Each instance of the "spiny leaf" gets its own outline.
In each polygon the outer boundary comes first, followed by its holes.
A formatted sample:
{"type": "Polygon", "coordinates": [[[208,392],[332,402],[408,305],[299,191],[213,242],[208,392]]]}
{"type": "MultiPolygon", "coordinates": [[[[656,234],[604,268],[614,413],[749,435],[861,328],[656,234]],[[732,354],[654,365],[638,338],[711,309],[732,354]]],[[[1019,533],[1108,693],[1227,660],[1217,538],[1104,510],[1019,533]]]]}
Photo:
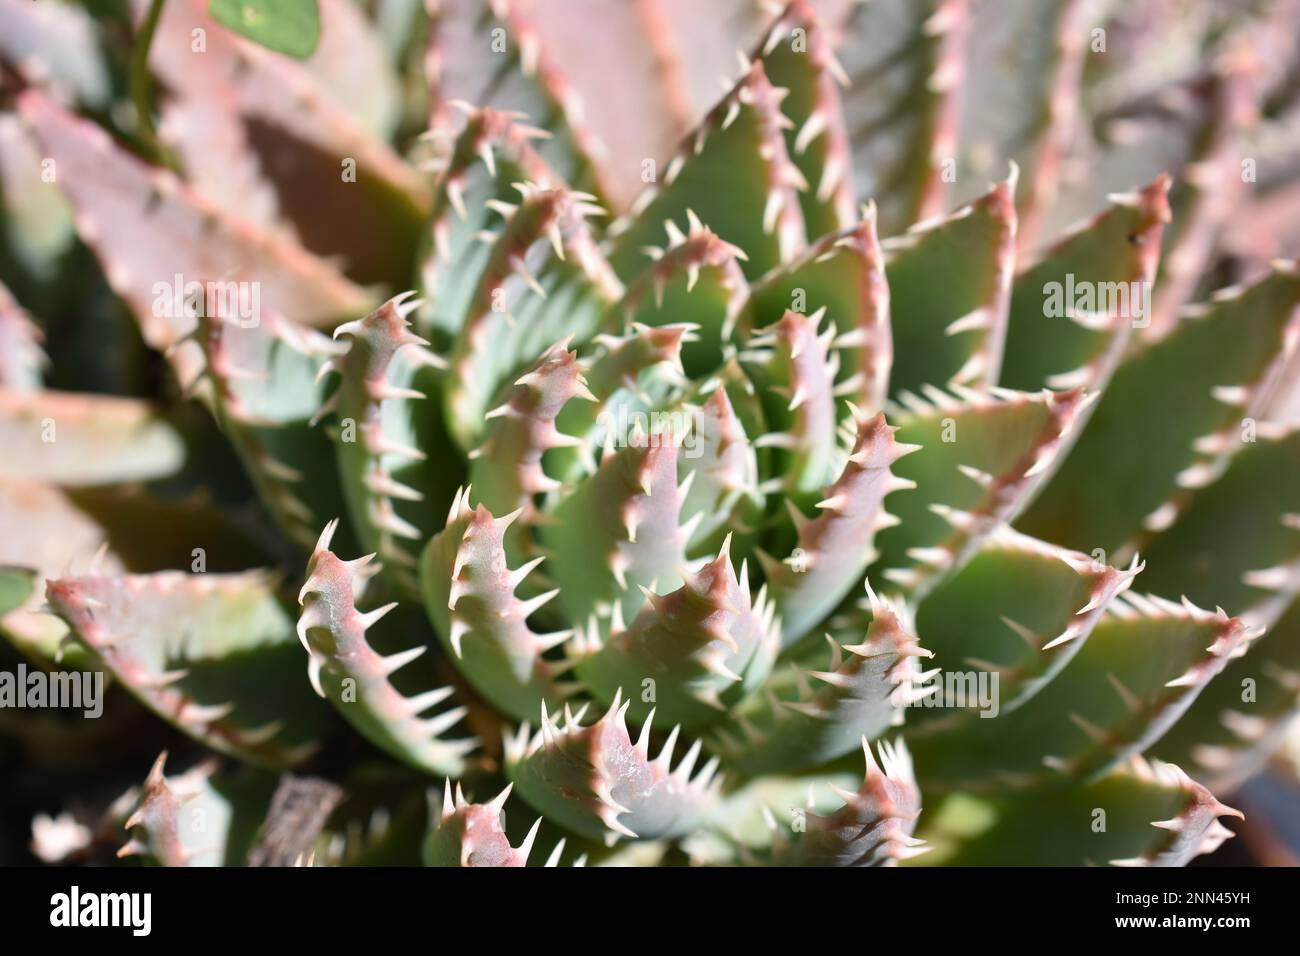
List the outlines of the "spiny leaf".
{"type": "Polygon", "coordinates": [[[1018,172],[1013,166],[1010,175],[983,197],[945,217],[917,223],[904,234],[883,243],[893,319],[894,358],[889,388],[893,394],[935,383],[990,385],[998,381],[1006,328],[1011,279],[1014,266],[1017,224],[1014,196],[1018,172]]]}
{"type": "Polygon", "coordinates": [[[572,632],[538,633],[528,623],[529,616],[553,597],[553,592],[526,601],[515,593],[537,564],[535,560],[512,571],[507,564],[506,532],[520,516],[518,511],[496,519],[482,503],[471,509],[468,488],[453,502],[445,529],[431,539],[421,559],[420,574],[425,607],[442,643],[461,672],[495,707],[525,721],[544,703],[558,708],[577,688],[558,681],[566,666],[543,658],[544,652],[567,639],[572,632]]]}
{"type": "Polygon", "coordinates": [[[495,204],[494,209],[504,218],[498,232],[487,231],[480,237],[491,249],[449,360],[451,369],[444,404],[450,429],[464,448],[475,447],[484,425],[484,415],[500,400],[502,391],[542,350],[571,335],[582,341],[596,332],[610,305],[623,295],[623,288],[598,249],[585,219],[600,212],[585,194],[519,182],[520,204],[495,204]]]}
{"type": "Polygon", "coordinates": [[[189,282],[253,283],[261,306],[307,324],[326,325],[369,308],[370,295],[287,238],[236,219],[189,189],[170,173],[152,168],[119,147],[101,129],[68,113],[33,89],[20,95],[18,109],[58,168],[58,183],[74,207],[78,234],[98,255],[111,288],[129,304],[150,346],[165,349],[194,329],[194,318],[183,302],[171,302],[169,308],[158,308],[156,283],[171,289],[179,275],[182,288],[189,282]]]}
{"type": "Polygon", "coordinates": [[[298,764],[318,748],[326,714],[297,676],[300,659],[293,645],[293,625],[265,573],[185,575],[177,571],[148,575],[50,579],[46,591],[51,607],[68,625],[74,638],[98,657],[140,702],[178,729],[214,749],[263,766],[282,767],[298,764]]]}
{"type": "Polygon", "coordinates": [[[395,581],[411,594],[417,596],[416,562],[460,476],[448,464],[455,460],[433,403],[441,396],[436,371],[443,364],[410,329],[408,317],[418,306],[406,293],[392,299],[363,318],[337,327],[334,337],[348,340],[348,349],[321,367],[321,376],[334,371],[340,375],[339,387],[316,415],[335,414],[338,466],[353,522],[364,545],[376,551],[395,581]]]}
{"type": "Polygon", "coordinates": [[[1000,383],[1007,387],[1032,390],[1045,384],[1056,389],[1084,386],[1097,391],[1104,387],[1121,356],[1134,327],[1150,323],[1149,295],[1159,257],[1162,227],[1171,220],[1167,194],[1171,180],[1164,174],[1138,192],[1113,195],[1111,208],[1087,222],[1077,224],[1034,264],[1020,271],[1013,283],[1000,383]]]}
{"type": "Polygon", "coordinates": [[[328,549],[338,521],[327,525],[311,558],[299,600],[303,608],[297,628],[300,641],[308,653],[308,672],[312,687],[330,702],[367,739],[397,758],[427,772],[459,777],[477,741],[465,738],[446,740],[442,735],[464,718],[468,708],[456,707],[428,716],[420,716],[452,695],[452,687],[440,687],[406,698],[392,684],[389,676],[425,652],[424,644],[383,658],[366,639],[366,632],[396,605],[389,604],[365,613],[356,607],[357,584],[376,572],[369,555],[346,563],[328,549]]]}
{"type": "Polygon", "coordinates": [[[301,549],[310,550],[324,521],[341,510],[344,501],[328,437],[309,425],[326,401],[325,389],[316,374],[322,361],[343,351],[326,337],[269,313],[255,326],[219,318],[201,317],[197,336],[204,350],[205,372],[215,413],[269,508],[286,533],[301,549]]]}
{"type": "Polygon", "coordinates": [[[622,277],[638,274],[645,265],[645,247],[664,243],[664,222],[681,222],[690,209],[725,241],[745,250],[748,257],[744,267],[747,276],[758,276],[801,251],[806,241],[797,190],[806,184],[787,154],[783,132],[791,123],[780,111],[780,94],[769,81],[760,62],[755,62],[729,95],[711,112],[662,173],[662,185],[645,190],[624,217],[611,224],[611,263],[622,277]]]}
{"type": "Polygon", "coordinates": [[[729,339],[749,289],[740,264],[746,257],[744,252],[719,238],[713,231],[702,225],[692,210],[687,211],[688,231],[684,233],[671,219],[665,223],[668,241],[665,248],[649,247],[644,251],[654,260],[632,283],[611,317],[620,316],[624,326],[659,327],[687,323],[699,330],[683,342],[682,363],[686,373],[695,378],[717,369],[730,345],[729,339]]]}
{"type": "Polygon", "coordinates": [[[800,198],[808,236],[819,236],[851,227],[854,221],[854,199],[850,141],[841,105],[840,85],[849,81],[832,50],[833,37],[820,20],[810,0],[793,0],[769,29],[755,58],[761,60],[772,84],[789,92],[780,107],[793,124],[786,132],[787,150],[808,186],[800,198]]]}
{"type": "Polygon", "coordinates": [[[607,453],[596,472],[578,483],[548,511],[548,521],[538,530],[543,547],[562,560],[553,561],[547,569],[560,590],[558,603],[569,621],[583,622],[593,613],[607,611],[610,603],[617,603],[625,620],[633,617],[643,602],[638,586],[669,590],[680,586],[691,528],[682,521],[684,491],[678,483],[679,436],[661,433],[634,436],[632,445],[607,453]]]}
{"type": "Polygon", "coordinates": [[[804,828],[788,840],[782,836],[774,841],[772,856],[774,865],[809,866],[892,866],[928,852],[925,841],[912,836],[921,808],[921,795],[914,776],[910,755],[901,738],[893,744],[883,740],[878,744],[880,763],[873,756],[868,738],[864,736],[861,741],[866,763],[864,782],[856,793],[831,787],[844,804],[832,814],[820,815],[810,806],[804,816],[804,828]]]}
{"type": "Polygon", "coordinates": [[[1189,778],[1178,766],[1134,757],[1129,764],[1092,783],[1064,789],[977,799],[960,793],[933,802],[920,832],[934,850],[919,865],[978,866],[1032,865],[1049,866],[1123,865],[1128,866],[1183,866],[1199,855],[1212,852],[1232,833],[1217,819],[1221,816],[1242,817],[1241,813],[1218,802],[1206,788],[1189,778]]]}
{"type": "Polygon", "coordinates": [[[1265,761],[1275,752],[1295,714],[1300,710],[1300,601],[1296,603],[1258,638],[1244,657],[1229,664],[1208,686],[1153,751],[1163,759],[1179,758],[1216,792],[1228,793],[1261,768],[1265,761]]]}
{"type": "Polygon", "coordinates": [[[903,708],[913,702],[917,684],[924,678],[916,659],[932,655],[918,643],[910,623],[905,621],[897,608],[871,593],[871,620],[868,628],[845,628],[843,639],[826,635],[830,648],[829,665],[816,671],[802,665],[811,658],[785,663],[777,669],[764,696],[753,698],[716,727],[713,747],[731,767],[744,774],[761,774],[817,767],[848,754],[864,739],[874,739],[902,721],[903,708]]]}
{"type": "MultiPolygon", "coordinates": [[[[579,446],[584,439],[559,432],[555,422],[567,403],[576,398],[597,403],[597,397],[589,391],[575,352],[567,350],[567,342],[561,342],[546,350],[534,365],[515,382],[505,402],[489,413],[483,443],[471,453],[470,479],[479,501],[489,512],[504,515],[521,509],[522,528],[536,523],[541,517],[535,504],[538,497],[561,488],[561,483],[543,470],[543,457],[549,450],[579,446]]],[[[528,707],[529,717],[536,707],[528,707]]]]}
{"type": "MultiPolygon", "coordinates": [[[[931,592],[917,610],[917,629],[945,669],[957,671],[968,666],[999,675],[998,713],[1010,712],[1047,686],[1081,648],[1112,598],[1127,591],[1142,568],[1136,558],[1127,570],[1111,567],[1085,554],[1024,536],[1003,527],[988,537],[981,549],[963,569],[931,592]]],[[[932,718],[942,724],[973,714],[924,709],[912,716],[932,718]]],[[[946,703],[937,694],[930,697],[937,706],[946,703]]],[[[978,708],[979,700],[966,701],[972,711],[978,708]]]]}
{"type": "Polygon", "coordinates": [[[1014,711],[948,728],[946,733],[911,737],[917,763],[928,786],[982,791],[1004,787],[1019,788],[1063,774],[1076,779],[1093,780],[1129,757],[1149,748],[1174,724],[1208,682],[1233,658],[1241,656],[1259,632],[1237,618],[1130,592],[1111,601],[1106,615],[1096,624],[1089,638],[1049,686],[1014,711]]]}
{"type": "Polygon", "coordinates": [[[0,388],[0,445],[7,449],[0,477],[36,480],[66,485],[90,485],[146,480],[175,474],[184,464],[185,450],[181,436],[152,404],[136,399],[53,391],[17,392],[0,388]]]}
{"type": "Polygon", "coordinates": [[[719,383],[693,414],[693,429],[679,464],[680,477],[691,482],[682,507],[682,515],[689,521],[702,514],[688,543],[688,551],[693,554],[714,550],[725,538],[735,533],[742,542],[753,538],[762,509],[763,495],[758,486],[759,469],[756,452],[728,396],[726,387],[719,383]]]}
{"type": "Polygon", "coordinates": [[[880,206],[881,231],[891,235],[922,219],[938,214],[945,204],[944,162],[956,163],[957,101],[964,69],[970,0],[884,0],[859,6],[847,28],[842,53],[850,83],[844,101],[859,196],[874,197],[880,206]]]}
{"type": "Polygon", "coordinates": [[[653,761],[649,753],[649,734],[652,717],[647,719],[636,742],[631,741],[625,720],[627,706],[618,695],[609,709],[598,721],[583,727],[581,720],[585,707],[575,714],[566,709],[562,721],[542,712],[540,729],[534,736],[525,724],[514,737],[506,738],[505,770],[521,797],[545,816],[577,834],[613,843],[621,836],[636,839],[671,838],[688,834],[706,818],[717,798],[716,758],[691,777],[701,748],[697,741],[675,767],[671,766],[678,733],[672,732],[653,761]]]}
{"type": "Polygon", "coordinates": [[[1149,571],[1144,583],[1158,593],[1184,593],[1198,601],[1208,601],[1212,591],[1222,605],[1260,625],[1269,625],[1289,604],[1300,587],[1300,483],[1283,478],[1296,475],[1300,464],[1300,429],[1261,424],[1256,442],[1245,442],[1231,460],[1222,476],[1194,494],[1169,528],[1142,545],[1148,559],[1149,571]]]}
{"type": "Polygon", "coordinates": [[[422,845],[422,856],[425,866],[444,867],[525,867],[541,823],[539,816],[520,847],[512,847],[504,831],[503,810],[512,788],[510,784],[487,804],[469,803],[458,783],[453,797],[450,781],[446,781],[440,804],[436,806],[431,796],[429,810],[430,826],[422,845]]]}
{"type": "Polygon", "coordinates": [[[634,425],[649,420],[640,416],[651,411],[683,383],[682,349],[693,337],[693,328],[685,323],[653,327],[635,325],[624,335],[601,334],[594,339],[595,352],[583,361],[586,385],[595,402],[567,402],[556,418],[557,429],[562,435],[582,437],[583,443],[571,446],[565,444],[549,449],[544,460],[545,471],[565,483],[596,471],[598,454],[611,439],[617,443],[626,440],[634,425]]]}
{"type": "Polygon", "coordinates": [[[947,576],[957,571],[977,552],[983,539],[1001,524],[1014,519],[1055,464],[1062,445],[1070,442],[1091,399],[1080,389],[1062,393],[1044,392],[1038,395],[997,390],[983,394],[954,385],[958,400],[937,389],[924,389],[928,402],[906,392],[902,397],[910,412],[897,419],[899,441],[921,446],[922,452],[901,463],[896,470],[899,482],[915,483],[890,503],[899,520],[881,532],[879,546],[883,576],[920,598],[947,576]]]}
{"type": "Polygon", "coordinates": [[[824,310],[809,316],[790,310],[781,319],[750,340],[748,351],[740,355],[747,371],[760,387],[766,419],[774,430],[755,439],[758,447],[773,447],[780,477],[773,481],[770,490],[780,489],[791,495],[806,497],[821,490],[833,478],[840,454],[836,439],[838,424],[837,395],[853,389],[835,385],[841,359],[833,350],[835,331],[832,325],[822,329],[824,310]]]}
{"type": "Polygon", "coordinates": [[[759,554],[772,598],[782,619],[782,645],[788,648],[809,632],[860,582],[875,553],[873,545],[877,530],[888,527],[891,520],[883,505],[884,497],[903,486],[894,475],[898,460],[916,449],[895,440],[896,429],[887,425],[883,412],[873,417],[860,416],[856,422],[857,432],[853,448],[837,480],[827,488],[817,517],[809,518],[791,504],[791,516],[797,528],[797,547],[782,564],[760,550],[759,554]]]}
{"type": "Polygon", "coordinates": [[[153,766],[125,826],[130,836],[117,853],[117,857],[140,857],[146,864],[170,867],[203,866],[243,866],[271,802],[276,778],[264,773],[249,772],[218,774],[216,761],[206,761],[181,774],[163,775],[168,753],[162,752],[153,766]]]}
{"type": "Polygon", "coordinates": [[[492,252],[480,236],[498,214],[499,204],[515,202],[519,196],[515,183],[532,182],[550,188],[561,186],[563,180],[535,150],[532,142],[542,136],[540,131],[515,120],[515,115],[485,108],[468,112],[462,130],[447,144],[438,144],[447,154],[430,160],[436,176],[426,242],[420,261],[421,289],[428,303],[419,313],[420,331],[444,337],[457,334],[467,317],[482,273],[492,252]]]}
{"type": "MultiPolygon", "coordinates": [[[[1206,305],[1189,312],[1170,334],[1154,343],[1137,345],[1116,371],[1090,418],[1090,423],[1048,487],[1019,523],[1026,532],[1084,549],[1117,549],[1172,519],[1178,503],[1221,472],[1231,455],[1244,448],[1243,422],[1261,417],[1287,358],[1300,344],[1300,271],[1277,271],[1248,289],[1227,289],[1206,305]],[[1177,415],[1170,415],[1170,384],[1177,380],[1177,415]]],[[[1224,601],[1223,593],[1202,594],[1201,598],[1224,601]]]]}
{"type": "Polygon", "coordinates": [[[646,592],[646,602],[628,626],[617,615],[606,633],[594,626],[574,641],[569,652],[582,683],[601,703],[611,703],[619,694],[626,696],[634,720],[647,719],[654,711],[689,731],[715,720],[763,684],[779,649],[779,635],[771,606],[763,591],[751,599],[747,566],[742,563],[739,578],[730,560],[728,539],[715,560],[687,578],[680,589],[667,593],[646,592]]]}
{"type": "Polygon", "coordinates": [[[857,390],[867,411],[880,411],[887,394],[893,351],[890,323],[890,288],[884,272],[884,256],[876,235],[875,205],[867,205],[857,226],[819,239],[804,255],[774,270],[757,282],[738,323],[743,333],[769,326],[788,310],[817,313],[824,308],[837,331],[835,346],[852,350],[858,361],[842,363],[841,374],[851,378],[860,373],[857,390]]]}

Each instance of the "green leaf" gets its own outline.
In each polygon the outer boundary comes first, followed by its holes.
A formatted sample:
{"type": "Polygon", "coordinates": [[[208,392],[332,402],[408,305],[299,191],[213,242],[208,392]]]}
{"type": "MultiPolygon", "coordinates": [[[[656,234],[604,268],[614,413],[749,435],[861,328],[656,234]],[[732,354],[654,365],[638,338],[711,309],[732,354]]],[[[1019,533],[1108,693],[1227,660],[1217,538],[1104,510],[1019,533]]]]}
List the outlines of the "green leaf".
{"type": "MultiPolygon", "coordinates": [[[[1169,335],[1151,344],[1141,343],[1123,360],[1097,404],[1088,425],[1048,486],[1018,524],[1024,532],[1083,550],[1105,549],[1108,553],[1147,535],[1162,504],[1194,492],[1197,484],[1221,470],[1229,456],[1245,448],[1242,419],[1256,417],[1285,359],[1285,342],[1300,334],[1300,316],[1293,315],[1300,300],[1300,272],[1276,271],[1250,288],[1219,296],[1184,317],[1169,335]],[[1177,415],[1169,412],[1176,394],[1177,415]]],[[[1225,593],[1187,592],[1198,600],[1228,604],[1225,593]]],[[[1187,587],[1177,583],[1170,589],[1152,588],[1174,597],[1187,587]]],[[[1236,504],[1250,507],[1256,499],[1240,499],[1236,504]]]]}
{"type": "Polygon", "coordinates": [[[923,389],[926,400],[906,392],[900,397],[909,410],[898,417],[898,441],[920,446],[920,451],[903,459],[894,470],[900,482],[916,484],[914,489],[903,484],[889,506],[899,520],[881,530],[878,543],[882,576],[919,598],[944,578],[960,569],[979,549],[981,542],[1001,524],[1014,519],[1054,466],[1059,449],[1071,441],[1090,402],[1082,391],[1030,394],[997,389],[990,393],[953,386],[957,399],[934,387],[923,389]]]}
{"type": "Polygon", "coordinates": [[[316,49],[320,35],[320,21],[316,0],[209,0],[209,10],[213,18],[235,32],[269,49],[305,60],[316,49]]]}
{"type": "Polygon", "coordinates": [[[184,773],[164,776],[164,766],[168,755],[164,751],[155,763],[125,824],[130,837],[117,853],[118,857],[137,857],[148,865],[172,867],[243,866],[272,803],[277,779],[273,775],[244,768],[235,772],[217,773],[216,761],[207,761],[184,773]]]}
{"type": "Polygon", "coordinates": [[[917,862],[922,866],[1086,866],[1091,865],[1182,866],[1198,855],[1214,851],[1231,833],[1217,819],[1223,815],[1240,817],[1241,813],[1219,803],[1206,788],[1187,777],[1176,765],[1137,760],[1088,785],[987,798],[956,794],[930,802],[918,833],[933,849],[917,862]]]}
{"type": "Polygon", "coordinates": [[[1006,327],[1010,285],[1015,256],[1016,212],[1013,204],[1015,173],[981,198],[945,217],[916,224],[906,233],[883,242],[891,303],[894,358],[890,387],[893,395],[930,384],[992,385],[998,380],[1006,327]]]}
{"type": "Polygon", "coordinates": [[[625,723],[626,707],[619,695],[601,719],[584,726],[581,721],[588,707],[553,718],[543,710],[541,728],[533,735],[527,725],[505,740],[504,769],[519,795],[537,811],[574,833],[612,843],[620,837],[650,839],[682,836],[695,830],[711,813],[720,790],[716,757],[694,773],[700,750],[699,742],[672,768],[677,732],[671,734],[655,758],[649,757],[651,719],[647,719],[637,740],[633,743],[625,723]]]}
{"type": "Polygon", "coordinates": [[[0,617],[23,605],[33,593],[36,585],[36,572],[30,569],[10,566],[0,566],[0,617]]]}
{"type": "Polygon", "coordinates": [[[1295,476],[1300,468],[1300,429],[1277,429],[1262,422],[1256,441],[1243,443],[1220,477],[1181,502],[1174,523],[1142,548],[1149,568],[1143,582],[1155,593],[1186,596],[1208,605],[1212,601],[1263,626],[1281,614],[1300,585],[1300,484],[1282,476],[1295,476]]]}
{"type": "MultiPolygon", "coordinates": [[[[1044,690],[1008,714],[988,708],[988,716],[949,727],[920,725],[909,737],[921,776],[930,789],[963,789],[973,792],[1021,788],[1047,782],[1062,774],[1078,779],[1093,779],[1155,743],[1174,724],[1209,681],[1233,658],[1242,655],[1258,631],[1237,618],[1130,592],[1112,600],[1107,614],[1097,623],[1086,643],[1044,690]]],[[[945,693],[955,697],[962,687],[941,674],[945,693]]],[[[951,672],[955,678],[970,678],[970,673],[951,672]]]]}
{"type": "Polygon", "coordinates": [[[812,655],[780,665],[762,695],[751,699],[713,729],[713,750],[722,756],[728,766],[743,774],[764,774],[818,767],[854,751],[863,740],[875,739],[900,721],[904,708],[913,701],[914,688],[922,676],[916,659],[930,656],[892,605],[872,594],[870,627],[836,628],[841,637],[826,636],[830,646],[829,665],[814,670],[804,665],[812,655]]]}
{"type": "MultiPolygon", "coordinates": [[[[967,667],[999,672],[999,708],[1002,713],[1011,712],[1049,684],[1082,646],[1113,597],[1127,590],[1141,568],[1136,563],[1126,571],[1107,566],[1086,555],[1020,535],[1004,527],[990,536],[980,551],[963,569],[931,592],[917,610],[917,629],[942,666],[955,671],[967,667]]],[[[909,725],[919,718],[942,720],[957,717],[946,709],[917,709],[909,715],[909,725]]],[[[966,718],[973,717],[979,703],[971,700],[966,718]]]]}
{"type": "Polygon", "coordinates": [[[349,723],[375,745],[404,762],[434,775],[459,776],[467,769],[467,756],[478,742],[470,738],[444,739],[443,734],[461,722],[469,708],[462,706],[427,713],[453,695],[453,687],[435,687],[406,697],[390,677],[423,655],[428,646],[421,644],[384,656],[370,631],[397,606],[395,602],[364,613],[357,608],[358,593],[378,568],[367,567],[373,555],[345,562],[328,549],[338,523],[332,521],[325,529],[307,567],[307,578],[298,596],[302,609],[297,626],[298,636],[308,654],[308,677],[318,696],[327,698],[349,723]]]}
{"type": "Polygon", "coordinates": [[[1095,390],[1102,388],[1119,360],[1134,326],[1150,323],[1149,295],[1159,258],[1162,229],[1170,219],[1168,200],[1169,177],[1162,174],[1155,182],[1137,192],[1111,196],[1112,207],[1088,222],[1075,225],[1067,235],[1016,276],[1013,284],[1000,383],[1006,387],[1028,390],[1043,387],[1064,388],[1082,386],[1095,390]]]}
{"type": "Polygon", "coordinates": [[[892,236],[921,219],[941,213],[946,204],[946,183],[943,175],[944,145],[955,133],[967,29],[966,4],[934,0],[880,0],[859,5],[846,28],[841,50],[850,84],[843,96],[859,196],[874,198],[880,207],[881,233],[892,236]]]}
{"type": "Polygon", "coordinates": [[[262,766],[290,768],[318,750],[329,713],[314,700],[300,673],[301,653],[295,646],[293,625],[265,573],[187,575],[179,572],[161,572],[153,575],[65,578],[47,582],[47,599],[81,644],[97,656],[132,694],[161,718],[210,748],[262,766]]]}
{"type": "Polygon", "coordinates": [[[1156,745],[1153,752],[1162,759],[1179,760],[1218,793],[1229,793],[1255,772],[1272,756],[1300,707],[1300,602],[1296,602],[1280,620],[1270,626],[1241,659],[1232,662],[1202,693],[1173,728],[1156,745]]]}
{"type": "Polygon", "coordinates": [[[804,181],[786,151],[783,128],[789,121],[779,112],[779,97],[757,61],[721,103],[709,114],[676,157],[663,169],[658,186],[640,196],[629,215],[611,223],[612,248],[610,262],[621,277],[638,275],[646,265],[646,247],[659,247],[665,243],[665,222],[685,222],[689,210],[726,242],[744,250],[749,257],[743,268],[749,278],[759,276],[802,251],[807,240],[797,191],[804,181]]]}

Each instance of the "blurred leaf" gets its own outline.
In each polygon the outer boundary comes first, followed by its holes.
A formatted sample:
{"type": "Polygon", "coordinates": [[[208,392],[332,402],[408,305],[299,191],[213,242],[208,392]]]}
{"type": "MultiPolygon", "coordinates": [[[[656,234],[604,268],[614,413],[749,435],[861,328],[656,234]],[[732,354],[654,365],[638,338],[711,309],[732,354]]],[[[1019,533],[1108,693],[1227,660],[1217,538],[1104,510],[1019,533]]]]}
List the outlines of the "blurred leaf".
{"type": "Polygon", "coordinates": [[[214,19],[236,32],[268,48],[303,60],[314,52],[320,37],[319,14],[315,0],[211,0],[209,10],[214,19]]]}

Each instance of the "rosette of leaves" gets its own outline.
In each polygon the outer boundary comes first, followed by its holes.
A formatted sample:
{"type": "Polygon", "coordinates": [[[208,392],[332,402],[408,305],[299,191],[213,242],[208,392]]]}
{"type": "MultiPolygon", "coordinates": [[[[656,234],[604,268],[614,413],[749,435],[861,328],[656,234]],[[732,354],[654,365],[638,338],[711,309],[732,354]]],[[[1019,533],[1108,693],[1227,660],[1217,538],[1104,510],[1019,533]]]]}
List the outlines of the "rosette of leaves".
{"type": "MultiPolygon", "coordinates": [[[[1149,22],[1121,4],[926,2],[640,3],[430,0],[420,14],[374,23],[346,0],[311,5],[319,39],[281,4],[213,5],[177,0],[136,11],[137,50],[169,169],[115,100],[113,32],[69,8],[0,0],[6,241],[0,313],[4,635],[18,654],[46,669],[99,668],[112,677],[107,721],[142,726],[174,755],[96,824],[121,836],[124,857],[169,865],[238,864],[288,845],[301,863],[457,865],[731,863],[764,865],[1181,864],[1223,842],[1231,788],[1266,762],[1300,703],[1300,438],[1296,429],[1300,282],[1293,224],[1263,215],[1264,203],[1294,203],[1295,52],[1273,46],[1296,25],[1296,4],[1186,4],[1149,22]],[[343,794],[329,814],[290,813],[302,774],[327,778],[343,794]],[[113,359],[68,343],[91,333],[117,344],[113,359]]],[[[123,766],[147,766],[158,750],[96,765],[67,800],[108,791],[123,766]]],[[[23,724],[13,731],[34,750],[85,745],[90,731],[23,724]]]]}

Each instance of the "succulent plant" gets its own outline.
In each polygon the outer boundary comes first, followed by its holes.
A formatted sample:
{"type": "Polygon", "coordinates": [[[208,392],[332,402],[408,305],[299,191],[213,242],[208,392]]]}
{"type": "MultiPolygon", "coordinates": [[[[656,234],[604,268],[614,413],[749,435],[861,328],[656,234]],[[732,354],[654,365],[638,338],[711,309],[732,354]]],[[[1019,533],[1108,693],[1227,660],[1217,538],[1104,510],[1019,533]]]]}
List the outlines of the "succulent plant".
{"type": "Polygon", "coordinates": [[[100,722],[0,710],[19,759],[35,767],[36,851],[46,859],[127,858],[166,865],[319,864],[1181,865],[1227,838],[1233,789],[1267,762],[1300,706],[1300,279],[1295,204],[1297,93],[1296,2],[905,0],[687,3],[493,0],[306,4],[301,19],[244,29],[226,5],[188,0],[96,6],[0,0],[4,225],[0,293],[0,621],[7,657],[54,675],[97,670],[109,678],[100,722]]]}

